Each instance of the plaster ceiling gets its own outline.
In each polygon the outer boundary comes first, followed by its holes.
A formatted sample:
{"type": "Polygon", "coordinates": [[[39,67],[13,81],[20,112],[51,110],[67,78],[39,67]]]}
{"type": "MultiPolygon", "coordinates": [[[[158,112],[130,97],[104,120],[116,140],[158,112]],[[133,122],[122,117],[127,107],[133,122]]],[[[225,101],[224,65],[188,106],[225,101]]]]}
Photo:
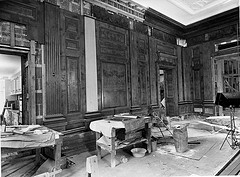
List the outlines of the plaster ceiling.
{"type": "Polygon", "coordinates": [[[20,56],[10,55],[0,54],[0,78],[3,77],[11,77],[11,76],[19,71],[20,71],[21,67],[21,58],[20,56]]]}
{"type": "Polygon", "coordinates": [[[231,9],[235,8],[239,6],[239,2],[240,0],[133,0],[133,1],[142,5],[146,7],[149,7],[175,20],[184,25],[188,25],[204,19],[215,15],[231,9]]]}

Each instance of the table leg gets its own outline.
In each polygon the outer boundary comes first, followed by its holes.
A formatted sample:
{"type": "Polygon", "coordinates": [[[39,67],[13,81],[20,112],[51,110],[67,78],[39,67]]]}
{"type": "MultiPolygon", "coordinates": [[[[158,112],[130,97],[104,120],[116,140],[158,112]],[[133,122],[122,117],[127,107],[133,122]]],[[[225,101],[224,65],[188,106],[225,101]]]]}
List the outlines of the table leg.
{"type": "Polygon", "coordinates": [[[56,140],[56,143],[54,147],[54,151],[55,163],[55,170],[57,170],[61,169],[61,152],[62,140],[62,136],[59,136],[59,139],[56,140]]]}
{"type": "Polygon", "coordinates": [[[112,150],[111,153],[111,166],[113,169],[116,165],[116,150],[112,150]]]}
{"type": "Polygon", "coordinates": [[[101,147],[97,145],[97,141],[100,137],[100,133],[96,132],[96,144],[97,156],[100,161],[101,157],[101,147]]]}
{"type": "Polygon", "coordinates": [[[40,164],[40,158],[41,148],[37,148],[36,151],[35,164],[38,165],[40,164]]]}
{"type": "Polygon", "coordinates": [[[146,133],[147,143],[147,147],[148,153],[151,153],[152,148],[151,137],[151,123],[146,123],[145,126],[146,133]]]}
{"type": "Polygon", "coordinates": [[[111,153],[110,151],[111,155],[111,166],[113,169],[116,165],[116,154],[115,143],[115,139],[116,133],[114,128],[113,127],[111,134],[111,153]]]}

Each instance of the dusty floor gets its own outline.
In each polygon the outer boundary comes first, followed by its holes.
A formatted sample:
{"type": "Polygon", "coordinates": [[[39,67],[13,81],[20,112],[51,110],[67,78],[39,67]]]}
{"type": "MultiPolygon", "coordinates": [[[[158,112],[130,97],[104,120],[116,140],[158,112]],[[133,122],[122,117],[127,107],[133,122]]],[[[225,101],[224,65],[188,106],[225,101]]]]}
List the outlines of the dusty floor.
{"type": "MultiPolygon", "coordinates": [[[[157,150],[141,158],[134,158],[132,155],[121,150],[117,151],[117,158],[120,162],[120,157],[123,155],[128,158],[128,163],[119,163],[115,168],[111,168],[109,163],[110,155],[106,154],[98,163],[99,169],[99,177],[149,177],[172,176],[192,176],[196,175],[205,176],[212,176],[218,172],[239,149],[234,150],[230,148],[227,142],[226,142],[220,151],[220,147],[226,135],[225,133],[212,133],[210,127],[204,127],[193,121],[188,121],[190,124],[188,128],[188,133],[189,141],[198,140],[200,144],[189,145],[189,150],[184,153],[176,153],[174,145],[172,143],[166,144],[161,143],[157,145],[157,150]]],[[[69,169],[64,169],[61,173],[56,176],[60,177],[86,177],[87,175],[85,166],[87,157],[94,155],[94,153],[84,153],[82,154],[73,156],[69,158],[74,163],[69,169]]]]}

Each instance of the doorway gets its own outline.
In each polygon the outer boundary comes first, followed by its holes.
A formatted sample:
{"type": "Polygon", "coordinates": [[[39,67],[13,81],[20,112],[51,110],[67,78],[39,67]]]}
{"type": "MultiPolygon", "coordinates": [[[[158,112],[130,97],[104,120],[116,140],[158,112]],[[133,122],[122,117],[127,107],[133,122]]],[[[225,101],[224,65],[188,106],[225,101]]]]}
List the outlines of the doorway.
{"type": "Polygon", "coordinates": [[[27,57],[26,55],[16,53],[8,52],[0,52],[0,113],[4,119],[5,123],[8,125],[19,125],[26,124],[25,112],[27,111],[26,108],[26,95],[26,93],[24,97],[23,91],[24,89],[24,85],[26,85],[26,79],[23,79],[26,73],[24,67],[23,67],[27,57]]]}
{"type": "Polygon", "coordinates": [[[159,89],[158,87],[159,93],[158,91],[159,97],[158,95],[159,100],[160,114],[161,117],[165,117],[166,115],[166,111],[165,96],[165,80],[164,71],[163,69],[159,69],[158,72],[158,85],[159,89]]]}

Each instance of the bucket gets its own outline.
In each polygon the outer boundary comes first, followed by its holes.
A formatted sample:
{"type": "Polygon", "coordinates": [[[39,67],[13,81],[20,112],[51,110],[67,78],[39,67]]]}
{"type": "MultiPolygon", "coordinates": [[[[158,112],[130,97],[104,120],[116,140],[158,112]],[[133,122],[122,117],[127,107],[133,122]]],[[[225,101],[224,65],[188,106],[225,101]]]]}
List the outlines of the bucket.
{"type": "Polygon", "coordinates": [[[188,150],[188,140],[187,125],[178,125],[174,127],[173,132],[174,143],[176,151],[177,152],[182,153],[188,150]]]}

